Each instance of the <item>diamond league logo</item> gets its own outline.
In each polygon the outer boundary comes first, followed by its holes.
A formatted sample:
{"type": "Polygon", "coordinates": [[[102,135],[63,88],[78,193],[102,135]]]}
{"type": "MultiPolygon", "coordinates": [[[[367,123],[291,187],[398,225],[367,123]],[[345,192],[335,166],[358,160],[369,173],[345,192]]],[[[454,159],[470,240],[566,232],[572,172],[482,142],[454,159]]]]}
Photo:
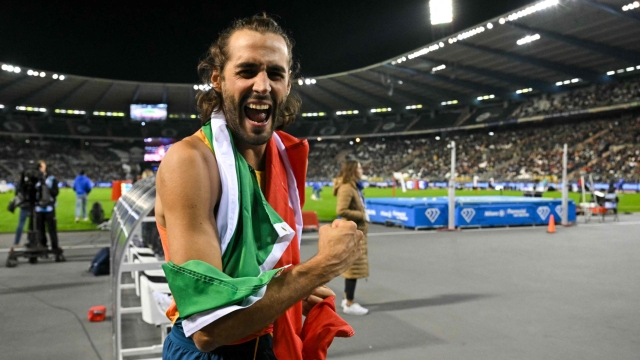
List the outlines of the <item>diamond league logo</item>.
{"type": "Polygon", "coordinates": [[[476,211],[472,208],[464,208],[466,209],[462,209],[460,213],[461,213],[462,216],[466,221],[468,223],[472,220],[475,215],[476,211]]]}
{"type": "Polygon", "coordinates": [[[425,213],[426,216],[433,224],[440,214],[440,210],[436,208],[429,208],[431,209],[427,209],[425,213]]]}
{"type": "Polygon", "coordinates": [[[558,215],[562,216],[563,210],[562,205],[557,205],[555,208],[555,210],[558,215]]]}
{"type": "Polygon", "coordinates": [[[545,220],[551,211],[549,207],[547,206],[542,206],[537,208],[537,213],[543,221],[544,220],[545,220]]]}

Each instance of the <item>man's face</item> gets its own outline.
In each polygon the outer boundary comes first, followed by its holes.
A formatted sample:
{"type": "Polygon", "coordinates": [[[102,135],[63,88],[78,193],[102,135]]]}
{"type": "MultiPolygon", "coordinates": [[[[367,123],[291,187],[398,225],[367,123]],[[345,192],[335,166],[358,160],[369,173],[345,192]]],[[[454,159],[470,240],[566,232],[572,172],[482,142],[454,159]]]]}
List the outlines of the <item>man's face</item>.
{"type": "Polygon", "coordinates": [[[228,49],[228,60],[221,77],[217,77],[215,73],[212,79],[215,88],[217,80],[224,99],[224,110],[228,126],[236,138],[250,145],[263,145],[269,140],[275,128],[282,119],[282,108],[290,89],[289,74],[289,57],[285,41],[281,36],[269,33],[263,34],[248,30],[242,30],[234,33],[229,40],[228,49]]]}

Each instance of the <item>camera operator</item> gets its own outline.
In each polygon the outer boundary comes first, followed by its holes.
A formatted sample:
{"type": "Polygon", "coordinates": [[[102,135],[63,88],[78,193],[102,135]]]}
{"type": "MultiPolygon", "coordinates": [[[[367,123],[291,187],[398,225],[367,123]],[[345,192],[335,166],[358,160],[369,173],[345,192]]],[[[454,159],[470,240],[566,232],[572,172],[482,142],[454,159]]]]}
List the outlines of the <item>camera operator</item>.
{"type": "Polygon", "coordinates": [[[25,223],[29,218],[29,231],[33,230],[33,225],[32,211],[34,210],[35,202],[35,185],[37,181],[34,171],[23,171],[20,176],[15,189],[15,197],[12,205],[9,209],[12,213],[17,208],[19,208],[19,219],[18,226],[16,230],[14,243],[11,250],[19,246],[25,223]]]}
{"type": "Polygon", "coordinates": [[[56,256],[56,262],[60,261],[60,256],[63,250],[58,247],[57,224],[55,213],[56,198],[59,192],[58,182],[55,177],[47,173],[47,168],[46,163],[42,160],[38,161],[39,178],[36,187],[36,203],[35,210],[36,228],[39,245],[47,248],[47,239],[45,233],[45,223],[51,240],[51,247],[52,251],[56,256]]]}

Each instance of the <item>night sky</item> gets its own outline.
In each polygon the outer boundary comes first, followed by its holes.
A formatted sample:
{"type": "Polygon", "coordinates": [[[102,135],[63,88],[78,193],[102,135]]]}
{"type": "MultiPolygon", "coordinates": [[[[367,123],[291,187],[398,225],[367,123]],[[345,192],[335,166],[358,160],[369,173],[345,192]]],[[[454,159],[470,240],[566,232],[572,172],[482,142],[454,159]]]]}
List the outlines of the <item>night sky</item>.
{"type": "Polygon", "coordinates": [[[261,0],[232,1],[114,1],[24,1],[4,0],[0,4],[0,61],[28,68],[94,77],[138,81],[197,83],[196,64],[217,34],[233,20],[265,11],[276,18],[295,40],[294,56],[301,62],[301,74],[307,77],[323,75],[360,68],[418,48],[430,42],[528,4],[531,0],[495,0],[491,1],[469,0],[454,0],[454,24],[432,28],[429,19],[428,0],[364,1],[349,0],[335,1],[271,1],[261,0]]]}

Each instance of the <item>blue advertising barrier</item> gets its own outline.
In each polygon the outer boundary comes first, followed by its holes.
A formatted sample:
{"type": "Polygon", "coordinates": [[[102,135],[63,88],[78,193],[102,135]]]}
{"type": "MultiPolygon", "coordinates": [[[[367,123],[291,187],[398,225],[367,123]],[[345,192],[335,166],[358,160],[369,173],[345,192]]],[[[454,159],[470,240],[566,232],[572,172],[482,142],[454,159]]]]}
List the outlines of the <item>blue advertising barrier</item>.
{"type": "Polygon", "coordinates": [[[447,198],[441,197],[435,197],[431,198],[373,198],[365,200],[367,212],[372,223],[393,223],[407,227],[414,228],[426,228],[447,226],[448,212],[448,202],[447,198]]]}
{"type": "MultiPolygon", "coordinates": [[[[560,199],[498,196],[481,196],[477,197],[461,197],[456,199],[456,227],[480,227],[526,225],[543,225],[548,224],[550,215],[554,215],[555,221],[560,221],[562,214],[562,203],[560,199]]],[[[568,208],[568,222],[576,222],[576,204],[569,199],[568,208]]]]}
{"type": "MultiPolygon", "coordinates": [[[[561,199],[500,196],[476,196],[474,197],[456,197],[455,216],[456,227],[489,227],[527,225],[543,225],[548,224],[549,218],[553,214],[556,221],[560,221],[562,214],[561,199]]],[[[415,229],[446,227],[448,220],[448,199],[444,197],[433,197],[431,198],[376,198],[366,199],[367,212],[372,223],[392,223],[415,229]]],[[[576,204],[570,199],[568,209],[568,222],[576,222],[576,204]]]]}

